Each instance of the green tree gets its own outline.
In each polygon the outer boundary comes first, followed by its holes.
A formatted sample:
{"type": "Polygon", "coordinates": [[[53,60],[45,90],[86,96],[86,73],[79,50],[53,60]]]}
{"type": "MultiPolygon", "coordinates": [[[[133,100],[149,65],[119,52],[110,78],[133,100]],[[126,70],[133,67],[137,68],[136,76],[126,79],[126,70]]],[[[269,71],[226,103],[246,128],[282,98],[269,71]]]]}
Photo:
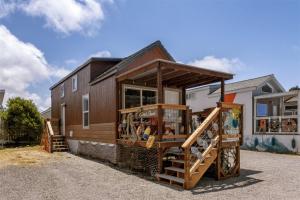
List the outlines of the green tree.
{"type": "Polygon", "coordinates": [[[30,143],[34,143],[39,141],[42,132],[43,126],[43,121],[41,116],[35,104],[30,100],[28,100],[18,97],[12,98],[8,100],[6,108],[1,114],[1,117],[4,122],[4,127],[8,134],[15,142],[24,141],[30,141],[30,143]]]}

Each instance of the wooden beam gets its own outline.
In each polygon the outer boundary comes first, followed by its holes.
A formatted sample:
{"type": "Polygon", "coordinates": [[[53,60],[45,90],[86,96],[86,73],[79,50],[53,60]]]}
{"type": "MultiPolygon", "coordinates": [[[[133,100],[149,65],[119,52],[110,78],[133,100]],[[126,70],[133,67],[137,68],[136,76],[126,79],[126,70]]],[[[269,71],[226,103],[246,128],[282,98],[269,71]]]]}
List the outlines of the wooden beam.
{"type": "MultiPolygon", "coordinates": [[[[164,97],[163,93],[164,93],[163,89],[162,80],[162,74],[161,69],[160,62],[158,63],[157,72],[157,87],[158,93],[157,91],[158,99],[158,104],[163,104],[164,102],[164,97]]],[[[163,106],[159,105],[157,111],[157,116],[158,124],[157,122],[158,127],[157,132],[158,130],[159,141],[161,141],[163,133],[163,112],[162,107],[163,106]]]]}
{"type": "Polygon", "coordinates": [[[183,72],[183,73],[176,75],[178,76],[170,77],[166,80],[164,78],[164,83],[167,85],[175,85],[182,82],[193,79],[198,79],[199,77],[192,76],[194,75],[190,72],[183,72]]]}
{"type": "MultiPolygon", "coordinates": [[[[152,82],[156,81],[157,78],[156,73],[152,73],[154,74],[150,74],[145,76],[141,78],[135,79],[135,81],[144,82],[152,82]]],[[[163,78],[165,73],[166,74],[174,73],[175,70],[173,69],[162,69],[162,74],[163,78]]]]}
{"type": "Polygon", "coordinates": [[[220,72],[211,70],[198,67],[184,64],[180,63],[175,63],[171,61],[163,60],[161,61],[162,65],[160,65],[165,67],[165,66],[174,68],[175,69],[191,72],[198,73],[196,74],[201,74],[210,76],[214,76],[219,78],[223,78],[227,80],[233,78],[233,75],[229,73],[220,72]]]}
{"type": "Polygon", "coordinates": [[[146,72],[150,70],[155,68],[157,66],[157,62],[160,62],[157,60],[153,60],[137,67],[120,74],[116,76],[117,81],[122,81],[128,79],[129,79],[134,76],[144,72],[146,72]]]}
{"type": "Polygon", "coordinates": [[[202,83],[196,83],[194,84],[192,83],[184,86],[187,88],[191,88],[205,85],[216,82],[218,80],[216,79],[211,79],[211,80],[200,82],[202,83]]]}
{"type": "Polygon", "coordinates": [[[220,102],[224,102],[225,98],[225,83],[224,79],[221,79],[221,95],[220,102]]]}
{"type": "Polygon", "coordinates": [[[151,61],[127,71],[117,75],[117,81],[121,81],[135,76],[139,74],[150,70],[155,68],[157,65],[157,63],[160,63],[161,67],[173,69],[176,69],[182,71],[191,72],[203,75],[215,77],[220,79],[221,78],[225,80],[228,80],[233,78],[232,74],[215,71],[188,65],[183,64],[165,60],[161,59],[156,59],[151,61]]]}
{"type": "Polygon", "coordinates": [[[178,87],[190,87],[191,85],[195,85],[199,86],[208,84],[212,82],[215,82],[215,79],[212,77],[208,77],[210,78],[204,77],[206,78],[197,78],[193,79],[193,78],[188,81],[184,82],[182,80],[182,83],[175,85],[178,87]]]}

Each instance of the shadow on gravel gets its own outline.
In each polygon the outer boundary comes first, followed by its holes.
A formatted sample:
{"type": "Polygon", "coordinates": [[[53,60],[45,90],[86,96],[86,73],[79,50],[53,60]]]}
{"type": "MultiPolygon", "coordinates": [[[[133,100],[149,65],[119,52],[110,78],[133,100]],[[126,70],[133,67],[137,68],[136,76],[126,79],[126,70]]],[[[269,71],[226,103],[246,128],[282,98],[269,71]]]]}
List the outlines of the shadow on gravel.
{"type": "Polygon", "coordinates": [[[241,169],[240,172],[240,176],[238,177],[233,177],[225,180],[219,181],[217,181],[211,178],[204,177],[195,188],[191,190],[192,194],[196,195],[201,194],[215,192],[217,192],[225,190],[230,190],[232,189],[245,187],[256,184],[263,181],[263,180],[258,179],[251,177],[248,176],[252,175],[262,173],[262,171],[258,171],[246,169],[241,169]]]}

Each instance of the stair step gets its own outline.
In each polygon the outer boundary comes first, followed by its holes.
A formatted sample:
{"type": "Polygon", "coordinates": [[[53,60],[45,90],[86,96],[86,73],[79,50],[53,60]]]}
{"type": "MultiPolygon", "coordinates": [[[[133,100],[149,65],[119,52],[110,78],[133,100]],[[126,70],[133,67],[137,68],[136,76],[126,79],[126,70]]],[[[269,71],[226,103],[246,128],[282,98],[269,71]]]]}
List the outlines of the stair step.
{"type": "Polygon", "coordinates": [[[183,173],[185,172],[185,170],[181,168],[175,167],[165,167],[165,170],[173,171],[183,173]]]}
{"type": "Polygon", "coordinates": [[[186,162],[183,160],[171,160],[171,162],[179,163],[184,164],[186,162]]]}
{"type": "Polygon", "coordinates": [[[65,145],[53,145],[54,148],[67,148],[67,146],[65,145]]]}
{"type": "Polygon", "coordinates": [[[54,148],[53,151],[56,152],[68,151],[70,149],[66,148],[54,148]]]}
{"type": "Polygon", "coordinates": [[[179,178],[174,176],[163,174],[157,174],[158,179],[159,178],[168,180],[183,184],[184,184],[184,179],[183,178],[179,178]]]}

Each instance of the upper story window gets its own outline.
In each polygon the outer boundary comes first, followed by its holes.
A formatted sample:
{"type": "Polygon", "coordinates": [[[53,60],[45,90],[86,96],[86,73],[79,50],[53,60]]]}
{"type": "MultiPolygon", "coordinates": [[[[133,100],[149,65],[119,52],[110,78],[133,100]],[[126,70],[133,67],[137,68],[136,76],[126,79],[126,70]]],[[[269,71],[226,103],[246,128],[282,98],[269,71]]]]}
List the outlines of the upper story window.
{"type": "Polygon", "coordinates": [[[72,92],[78,91],[77,90],[78,83],[78,79],[77,75],[74,75],[72,78],[72,92]]]}
{"type": "Polygon", "coordinates": [[[273,89],[267,84],[263,86],[262,86],[261,90],[263,91],[261,92],[268,93],[272,93],[273,91],[273,89]]]}
{"type": "Polygon", "coordinates": [[[65,95],[65,87],[63,82],[60,86],[60,96],[62,99],[65,95]]]}
{"type": "Polygon", "coordinates": [[[83,95],[82,100],[82,108],[83,124],[83,128],[89,128],[89,94],[85,94],[87,95],[83,95]]]}

